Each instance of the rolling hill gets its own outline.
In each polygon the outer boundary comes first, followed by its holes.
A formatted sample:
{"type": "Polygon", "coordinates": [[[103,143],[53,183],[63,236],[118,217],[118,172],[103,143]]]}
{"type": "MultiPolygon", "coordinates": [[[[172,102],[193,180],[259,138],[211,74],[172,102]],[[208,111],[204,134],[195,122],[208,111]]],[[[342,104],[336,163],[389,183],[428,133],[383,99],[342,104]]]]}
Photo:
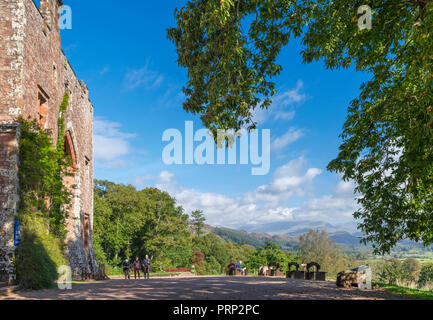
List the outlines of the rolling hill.
{"type": "MultiPolygon", "coordinates": [[[[272,242],[278,245],[283,249],[292,251],[296,250],[300,235],[307,232],[312,229],[324,230],[328,232],[329,237],[334,240],[337,244],[341,246],[344,251],[350,251],[354,249],[371,249],[371,246],[366,246],[360,242],[362,237],[362,233],[356,230],[353,223],[338,225],[334,225],[324,222],[311,223],[306,221],[300,221],[298,222],[290,222],[280,223],[279,227],[281,234],[274,233],[276,229],[274,224],[269,224],[256,229],[248,228],[253,231],[240,230],[223,227],[206,226],[207,231],[217,235],[224,240],[231,241],[238,244],[247,244],[256,247],[260,247],[272,242]],[[263,230],[275,230],[269,233],[263,230]]],[[[433,246],[424,249],[422,244],[407,240],[402,240],[394,250],[401,251],[406,251],[415,248],[424,251],[433,251],[433,246]]]]}

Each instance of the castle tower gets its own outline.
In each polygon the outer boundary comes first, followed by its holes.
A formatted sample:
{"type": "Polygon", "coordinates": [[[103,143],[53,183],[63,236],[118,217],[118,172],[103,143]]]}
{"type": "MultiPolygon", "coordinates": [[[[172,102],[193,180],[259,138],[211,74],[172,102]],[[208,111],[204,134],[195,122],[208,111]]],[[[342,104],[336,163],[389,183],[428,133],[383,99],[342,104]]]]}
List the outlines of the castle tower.
{"type": "Polygon", "coordinates": [[[93,107],[89,99],[87,87],[76,76],[61,48],[59,21],[59,8],[63,5],[61,0],[40,0],[40,8],[31,0],[0,0],[0,7],[0,224],[0,281],[7,281],[14,278],[14,267],[12,261],[16,246],[14,239],[18,200],[18,177],[17,173],[19,164],[18,149],[20,134],[20,128],[16,121],[18,117],[37,119],[41,126],[52,131],[56,140],[58,133],[57,122],[59,114],[59,108],[66,90],[70,93],[69,105],[65,115],[66,134],[65,139],[65,149],[73,160],[75,175],[70,183],[76,185],[70,216],[67,222],[67,253],[71,267],[79,274],[83,268],[90,272],[95,272],[97,268],[92,243],[93,217],[93,107]]]}

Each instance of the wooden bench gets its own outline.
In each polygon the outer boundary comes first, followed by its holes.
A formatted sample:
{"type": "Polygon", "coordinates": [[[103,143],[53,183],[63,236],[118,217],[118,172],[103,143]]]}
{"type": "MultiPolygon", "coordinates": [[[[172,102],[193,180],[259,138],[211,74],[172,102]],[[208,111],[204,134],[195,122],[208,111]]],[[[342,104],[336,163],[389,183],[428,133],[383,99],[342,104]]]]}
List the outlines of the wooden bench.
{"type": "Polygon", "coordinates": [[[307,271],[305,273],[305,279],[307,280],[326,281],[326,272],[321,272],[320,270],[321,266],[318,263],[314,262],[310,262],[306,267],[307,271]],[[316,267],[316,271],[310,271],[311,267],[312,268],[316,267]]]}
{"type": "Polygon", "coordinates": [[[266,274],[267,276],[284,277],[284,269],[283,271],[280,267],[280,264],[275,262],[272,262],[268,263],[268,269],[266,272],[266,274]]]}
{"type": "Polygon", "coordinates": [[[305,278],[305,272],[303,271],[299,271],[299,264],[295,262],[292,262],[288,264],[288,270],[286,273],[286,278],[304,280],[305,278]],[[292,266],[293,266],[297,269],[295,270],[291,271],[292,266]]]}

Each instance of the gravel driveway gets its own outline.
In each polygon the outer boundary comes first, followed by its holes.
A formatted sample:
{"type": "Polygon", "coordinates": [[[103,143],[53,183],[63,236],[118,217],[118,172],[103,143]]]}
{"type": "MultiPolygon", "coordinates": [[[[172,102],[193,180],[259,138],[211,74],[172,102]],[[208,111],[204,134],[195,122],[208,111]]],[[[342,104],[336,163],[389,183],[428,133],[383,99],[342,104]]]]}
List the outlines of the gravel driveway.
{"type": "Polygon", "coordinates": [[[84,300],[107,299],[117,300],[132,299],[159,300],[174,299],[187,300],[191,299],[198,300],[218,299],[225,300],[260,300],[277,299],[290,300],[294,299],[311,300],[353,300],[366,299],[370,300],[403,299],[380,290],[362,291],[355,289],[342,289],[336,287],[335,281],[329,281],[323,282],[296,280],[281,278],[257,277],[174,277],[172,278],[152,278],[148,280],[132,280],[115,279],[104,281],[73,284],[72,290],[62,290],[56,289],[33,292],[17,292],[5,297],[0,297],[0,299],[45,299],[68,300],[84,300]]]}

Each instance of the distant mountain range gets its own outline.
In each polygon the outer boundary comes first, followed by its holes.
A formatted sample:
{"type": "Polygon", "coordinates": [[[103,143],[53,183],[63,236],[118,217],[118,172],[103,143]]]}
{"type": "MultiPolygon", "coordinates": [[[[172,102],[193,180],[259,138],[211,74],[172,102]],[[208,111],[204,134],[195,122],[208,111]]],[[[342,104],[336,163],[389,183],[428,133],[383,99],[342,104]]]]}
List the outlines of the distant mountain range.
{"type": "MultiPolygon", "coordinates": [[[[366,246],[360,242],[363,234],[357,230],[357,226],[355,222],[351,222],[338,224],[332,224],[321,221],[314,222],[308,221],[292,221],[290,222],[279,222],[266,224],[255,227],[249,226],[243,226],[240,230],[223,227],[219,227],[207,226],[208,231],[214,233],[223,239],[236,243],[247,244],[257,247],[266,245],[267,243],[272,242],[287,250],[295,249],[299,240],[299,236],[311,230],[323,230],[327,232],[330,238],[343,247],[361,248],[366,246]]],[[[407,240],[399,242],[399,246],[411,246],[422,247],[422,244],[407,240]]]]}
{"type": "Polygon", "coordinates": [[[248,225],[242,226],[238,229],[244,230],[248,232],[262,232],[267,233],[273,235],[281,235],[296,236],[307,232],[312,229],[315,230],[324,230],[330,233],[343,231],[348,233],[353,234],[357,232],[357,224],[354,222],[349,222],[337,224],[332,224],[327,222],[319,221],[289,221],[287,222],[276,222],[265,224],[258,226],[254,226],[248,225]]]}

